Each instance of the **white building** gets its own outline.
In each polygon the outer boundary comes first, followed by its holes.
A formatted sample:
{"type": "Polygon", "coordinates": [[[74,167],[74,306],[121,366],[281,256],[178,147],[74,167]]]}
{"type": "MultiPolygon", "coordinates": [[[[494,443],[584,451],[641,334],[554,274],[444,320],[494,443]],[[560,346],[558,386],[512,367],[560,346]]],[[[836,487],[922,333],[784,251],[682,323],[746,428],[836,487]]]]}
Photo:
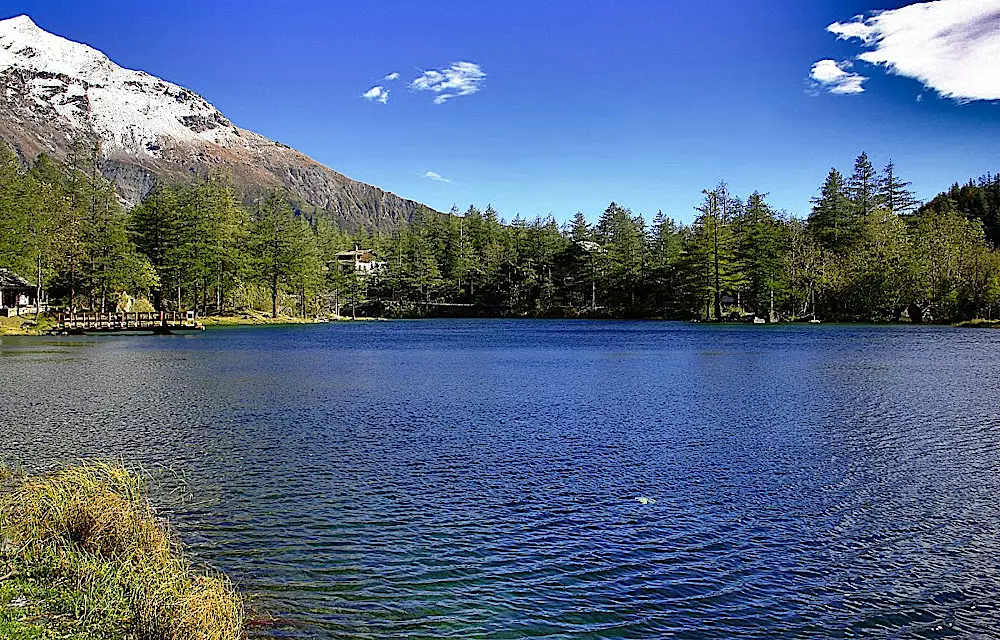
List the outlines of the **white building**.
{"type": "Polygon", "coordinates": [[[380,261],[376,255],[370,250],[366,249],[360,249],[356,247],[355,250],[343,251],[336,254],[336,258],[337,268],[344,273],[355,273],[366,276],[378,271],[382,269],[386,266],[386,262],[380,261]]]}

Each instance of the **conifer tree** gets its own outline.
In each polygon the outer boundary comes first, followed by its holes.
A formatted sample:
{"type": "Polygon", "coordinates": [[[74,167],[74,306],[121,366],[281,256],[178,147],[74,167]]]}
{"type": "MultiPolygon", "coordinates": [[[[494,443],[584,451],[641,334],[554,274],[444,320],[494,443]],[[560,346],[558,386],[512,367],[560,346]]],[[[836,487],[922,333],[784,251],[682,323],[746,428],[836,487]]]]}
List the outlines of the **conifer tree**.
{"type": "Polygon", "coordinates": [[[832,167],[821,189],[820,196],[812,200],[813,207],[808,219],[808,230],[822,247],[834,252],[843,252],[849,247],[856,233],[858,224],[848,197],[843,177],[837,169],[832,167]]]}
{"type": "Polygon", "coordinates": [[[902,215],[912,212],[919,204],[914,195],[908,188],[911,182],[901,180],[896,174],[894,164],[891,159],[884,169],[879,185],[879,198],[881,202],[889,212],[902,215]]]}
{"type": "Polygon", "coordinates": [[[785,287],[785,276],[786,228],[766,201],[766,195],[755,191],[748,199],[743,212],[737,222],[737,247],[745,292],[744,302],[758,315],[772,315],[775,296],[782,299],[785,287]]]}
{"type": "Polygon", "coordinates": [[[704,304],[706,319],[723,320],[722,299],[725,293],[732,290],[739,277],[735,261],[736,255],[732,220],[738,214],[741,203],[731,195],[724,181],[711,191],[705,189],[703,203],[696,209],[699,213],[692,225],[692,233],[688,246],[687,267],[690,289],[696,300],[701,300],[704,304]]]}
{"type": "Polygon", "coordinates": [[[301,255],[305,250],[306,236],[301,221],[297,219],[283,194],[277,191],[271,191],[267,196],[254,223],[251,248],[256,264],[256,270],[259,278],[267,287],[270,293],[272,317],[276,318],[279,313],[279,296],[289,284],[298,284],[297,279],[301,255]]]}
{"type": "Polygon", "coordinates": [[[569,236],[572,241],[577,242],[593,240],[592,230],[586,219],[585,215],[581,211],[577,211],[569,224],[569,236]]]}
{"type": "Polygon", "coordinates": [[[848,181],[846,191],[849,198],[853,204],[855,215],[858,220],[863,219],[883,204],[880,194],[880,179],[876,170],[865,152],[862,152],[855,161],[854,171],[848,181]]]}

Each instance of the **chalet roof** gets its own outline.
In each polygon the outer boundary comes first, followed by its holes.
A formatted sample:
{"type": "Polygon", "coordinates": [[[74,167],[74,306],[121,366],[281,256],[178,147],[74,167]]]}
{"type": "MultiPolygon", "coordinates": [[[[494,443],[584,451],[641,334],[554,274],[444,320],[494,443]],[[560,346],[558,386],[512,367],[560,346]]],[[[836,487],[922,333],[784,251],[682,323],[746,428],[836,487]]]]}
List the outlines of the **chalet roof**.
{"type": "Polygon", "coordinates": [[[348,258],[359,257],[369,255],[374,255],[371,250],[361,249],[356,249],[354,250],[350,250],[338,252],[336,255],[339,258],[348,258]]]}
{"type": "Polygon", "coordinates": [[[33,285],[29,281],[6,268],[0,268],[0,288],[7,289],[32,289],[33,285]]]}
{"type": "Polygon", "coordinates": [[[346,262],[377,263],[378,261],[378,256],[370,250],[360,249],[343,251],[336,254],[336,260],[342,263],[346,262]]]}

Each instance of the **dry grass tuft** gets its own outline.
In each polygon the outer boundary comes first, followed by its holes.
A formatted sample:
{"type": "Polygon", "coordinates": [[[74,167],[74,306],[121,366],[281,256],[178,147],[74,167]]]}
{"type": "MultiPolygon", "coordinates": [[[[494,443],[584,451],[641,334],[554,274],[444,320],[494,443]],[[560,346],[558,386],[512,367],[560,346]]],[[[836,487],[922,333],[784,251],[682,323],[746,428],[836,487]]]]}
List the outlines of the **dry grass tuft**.
{"type": "Polygon", "coordinates": [[[117,464],[89,463],[38,477],[7,476],[0,494],[0,556],[17,572],[64,582],[76,591],[75,615],[87,617],[104,617],[119,624],[124,619],[138,637],[144,640],[235,640],[244,637],[244,604],[229,580],[222,576],[208,576],[195,573],[161,522],[157,520],[147,499],[139,476],[117,464]]]}

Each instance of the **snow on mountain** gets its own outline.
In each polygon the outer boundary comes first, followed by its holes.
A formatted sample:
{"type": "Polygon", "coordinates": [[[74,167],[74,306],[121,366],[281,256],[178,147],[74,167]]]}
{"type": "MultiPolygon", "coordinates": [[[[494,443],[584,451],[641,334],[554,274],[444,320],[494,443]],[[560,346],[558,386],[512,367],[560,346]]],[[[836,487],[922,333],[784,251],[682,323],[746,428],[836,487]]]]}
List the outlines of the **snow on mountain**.
{"type": "Polygon", "coordinates": [[[240,140],[238,132],[218,110],[193,92],[140,71],[125,69],[117,65],[102,53],[86,45],[70,41],[41,30],[27,15],[0,21],[0,71],[9,68],[30,70],[38,74],[30,83],[31,96],[38,102],[47,102],[75,128],[91,127],[105,143],[107,153],[119,150],[156,156],[164,138],[180,141],[202,140],[226,146],[240,140]]]}
{"type": "Polygon", "coordinates": [[[77,142],[100,145],[99,165],[105,176],[114,183],[125,204],[138,203],[160,181],[190,183],[219,170],[231,176],[250,198],[274,187],[287,189],[293,201],[329,215],[344,227],[392,229],[409,220],[422,205],[334,172],[293,149],[233,125],[220,111],[194,92],[141,71],[125,69],[94,48],[43,31],[27,15],[0,21],[0,140],[8,143],[28,161],[43,152],[59,158],[69,156],[77,142]]]}

